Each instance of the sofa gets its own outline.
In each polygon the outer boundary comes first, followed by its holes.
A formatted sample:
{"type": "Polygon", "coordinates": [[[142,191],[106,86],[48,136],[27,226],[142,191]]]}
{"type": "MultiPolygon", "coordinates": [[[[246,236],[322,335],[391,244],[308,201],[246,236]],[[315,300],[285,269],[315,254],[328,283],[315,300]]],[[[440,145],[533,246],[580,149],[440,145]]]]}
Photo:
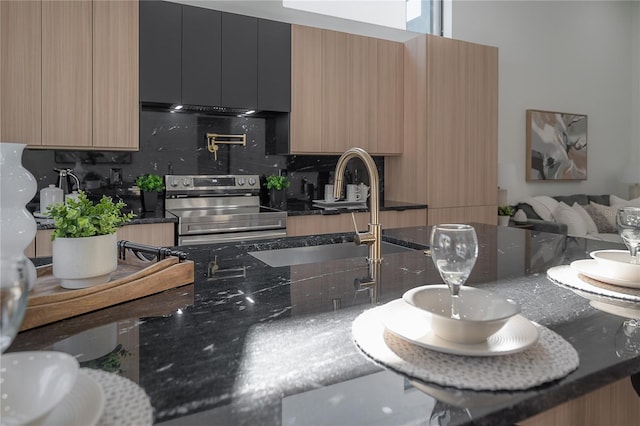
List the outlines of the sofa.
{"type": "MultiPolygon", "coordinates": [[[[618,234],[616,226],[616,213],[619,208],[625,206],[640,207],[640,198],[626,200],[615,195],[596,195],[577,194],[564,196],[534,196],[521,201],[514,207],[517,212],[522,211],[526,216],[526,223],[532,230],[562,234],[570,236],[579,237],[622,243],[622,239],[618,234]]],[[[521,212],[516,215],[521,217],[521,212]]]]}

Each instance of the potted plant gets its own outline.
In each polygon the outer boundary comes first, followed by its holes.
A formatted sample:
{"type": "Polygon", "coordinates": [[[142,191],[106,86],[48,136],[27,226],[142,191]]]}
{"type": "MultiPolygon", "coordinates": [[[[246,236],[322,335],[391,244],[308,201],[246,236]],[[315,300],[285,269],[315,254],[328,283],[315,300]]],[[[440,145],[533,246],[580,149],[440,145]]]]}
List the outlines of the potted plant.
{"type": "Polygon", "coordinates": [[[165,188],[162,177],[156,174],[146,174],[137,177],[136,184],[140,190],[141,194],[142,207],[144,211],[155,211],[158,198],[158,192],[164,190],[165,188]]]}
{"type": "Polygon", "coordinates": [[[55,228],[51,234],[53,263],[53,275],[61,280],[61,286],[65,288],[82,288],[106,282],[110,279],[110,274],[117,269],[117,241],[116,232],[118,227],[134,217],[133,213],[123,213],[122,209],[127,205],[121,201],[114,203],[110,197],[103,196],[101,200],[95,205],[83,191],[79,191],[77,198],[70,198],[64,203],[57,203],[49,206],[46,213],[54,220],[55,228]]]}
{"type": "Polygon", "coordinates": [[[512,207],[508,205],[501,205],[499,206],[498,207],[498,224],[501,226],[508,226],[509,221],[514,212],[512,207]]]}
{"type": "Polygon", "coordinates": [[[290,186],[290,182],[286,176],[276,175],[270,175],[266,177],[266,181],[265,186],[269,190],[269,194],[270,206],[282,210],[286,210],[286,201],[287,197],[285,189],[290,186]]]}

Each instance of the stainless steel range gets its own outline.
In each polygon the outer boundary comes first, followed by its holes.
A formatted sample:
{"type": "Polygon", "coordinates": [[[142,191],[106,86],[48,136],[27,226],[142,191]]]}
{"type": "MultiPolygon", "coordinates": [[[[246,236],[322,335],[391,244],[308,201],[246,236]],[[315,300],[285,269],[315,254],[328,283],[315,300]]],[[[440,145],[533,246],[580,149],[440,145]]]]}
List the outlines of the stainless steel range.
{"type": "Polygon", "coordinates": [[[165,217],[178,217],[177,237],[179,246],[273,238],[286,236],[286,212],[261,206],[259,200],[260,183],[258,175],[165,175],[166,192],[165,207],[165,217]]]}

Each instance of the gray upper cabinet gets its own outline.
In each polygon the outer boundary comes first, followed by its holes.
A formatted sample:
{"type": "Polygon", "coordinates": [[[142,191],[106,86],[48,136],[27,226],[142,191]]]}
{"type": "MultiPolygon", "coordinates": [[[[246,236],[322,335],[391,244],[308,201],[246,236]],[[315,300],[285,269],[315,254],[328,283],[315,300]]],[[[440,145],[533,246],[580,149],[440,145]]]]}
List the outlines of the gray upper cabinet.
{"type": "Polygon", "coordinates": [[[221,36],[222,32],[221,21],[221,12],[213,10],[189,6],[183,6],[182,19],[182,103],[188,105],[211,106],[221,106],[221,36]]]}
{"type": "Polygon", "coordinates": [[[222,107],[257,109],[257,74],[258,18],[226,13],[222,13],[222,107]]]}
{"type": "Polygon", "coordinates": [[[291,108],[291,28],[290,24],[267,20],[258,20],[258,110],[289,112],[291,108]]]}
{"type": "Polygon", "coordinates": [[[181,63],[182,15],[182,6],[176,3],[149,1],[140,1],[139,6],[139,30],[140,102],[174,103],[181,101],[181,79],[182,67],[181,63]]]}
{"type": "Polygon", "coordinates": [[[140,6],[140,102],[211,106],[281,112],[290,112],[291,82],[291,37],[289,24],[265,20],[203,8],[160,1],[141,1],[140,6]]]}

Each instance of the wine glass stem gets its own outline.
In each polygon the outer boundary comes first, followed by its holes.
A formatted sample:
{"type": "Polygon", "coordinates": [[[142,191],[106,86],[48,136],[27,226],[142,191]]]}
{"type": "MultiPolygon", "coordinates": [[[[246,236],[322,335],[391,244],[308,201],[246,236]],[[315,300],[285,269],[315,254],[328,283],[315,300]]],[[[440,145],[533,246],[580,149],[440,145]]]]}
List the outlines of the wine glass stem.
{"type": "Polygon", "coordinates": [[[630,263],[633,264],[639,264],[640,262],[640,260],[638,259],[640,252],[639,254],[638,246],[630,245],[630,252],[631,256],[630,263]]]}
{"type": "Polygon", "coordinates": [[[459,294],[461,286],[460,284],[449,284],[450,291],[452,296],[456,296],[456,298],[459,294]]]}
{"type": "Polygon", "coordinates": [[[459,304],[460,300],[458,295],[452,295],[451,298],[451,318],[456,319],[460,319],[459,308],[459,304]]]}

